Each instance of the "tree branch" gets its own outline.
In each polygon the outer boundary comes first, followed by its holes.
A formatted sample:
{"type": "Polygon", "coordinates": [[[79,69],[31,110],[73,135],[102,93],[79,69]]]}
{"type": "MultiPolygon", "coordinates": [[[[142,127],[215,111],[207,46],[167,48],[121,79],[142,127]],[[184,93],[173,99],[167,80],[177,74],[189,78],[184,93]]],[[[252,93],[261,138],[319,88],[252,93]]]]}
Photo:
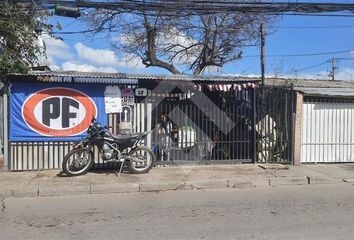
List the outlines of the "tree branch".
{"type": "Polygon", "coordinates": [[[144,19],[145,20],[144,25],[146,30],[147,36],[147,46],[146,57],[142,62],[146,67],[155,66],[163,68],[169,71],[173,74],[181,74],[181,72],[172,64],[170,64],[161,60],[157,58],[156,53],[157,52],[156,47],[156,43],[157,29],[149,24],[149,23],[147,18],[145,14],[144,19]]]}

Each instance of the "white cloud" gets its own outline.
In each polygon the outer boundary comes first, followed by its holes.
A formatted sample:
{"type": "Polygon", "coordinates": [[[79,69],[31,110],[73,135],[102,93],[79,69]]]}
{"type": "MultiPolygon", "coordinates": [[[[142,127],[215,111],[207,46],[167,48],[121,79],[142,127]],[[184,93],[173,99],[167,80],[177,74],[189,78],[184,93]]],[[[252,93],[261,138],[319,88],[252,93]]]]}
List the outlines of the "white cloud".
{"type": "Polygon", "coordinates": [[[144,65],[139,57],[134,56],[130,55],[127,55],[120,59],[119,60],[119,67],[124,68],[144,69],[145,69],[145,65],[144,65]]]}
{"type": "MultiPolygon", "coordinates": [[[[170,50],[170,57],[174,56],[174,53],[182,50],[198,42],[196,40],[179,31],[175,28],[171,28],[166,31],[159,34],[158,36],[156,45],[161,49],[169,48],[173,46],[170,50]]],[[[183,64],[187,63],[191,64],[195,61],[196,57],[200,50],[200,46],[196,46],[188,50],[188,54],[185,54],[185,52],[180,53],[175,56],[172,62],[175,64],[183,64]]],[[[128,45],[135,42],[135,36],[127,34],[122,34],[118,37],[114,37],[110,39],[114,42],[118,41],[124,45],[128,45]]]]}
{"type": "Polygon", "coordinates": [[[60,71],[61,70],[61,66],[54,64],[50,64],[49,67],[52,71],[60,71]]]}
{"type": "Polygon", "coordinates": [[[120,71],[143,69],[146,66],[141,63],[141,59],[135,56],[126,55],[118,58],[114,51],[107,49],[97,49],[89,47],[78,41],[74,46],[76,51],[72,52],[72,48],[68,44],[61,40],[53,38],[48,35],[43,35],[43,41],[37,43],[43,47],[43,42],[45,43],[46,49],[46,58],[39,54],[39,64],[48,66],[55,71],[78,71],[101,72],[117,72],[117,68],[120,71]],[[64,59],[65,63],[62,63],[64,59]]]}
{"type": "Polygon", "coordinates": [[[75,44],[75,48],[78,56],[80,60],[83,60],[88,62],[94,66],[99,66],[95,68],[104,69],[103,66],[111,67],[118,68],[141,69],[146,67],[141,63],[141,59],[135,56],[130,55],[126,55],[120,58],[116,55],[114,51],[107,49],[97,49],[89,47],[85,45],[80,42],[75,44]]]}
{"type": "Polygon", "coordinates": [[[74,45],[74,46],[76,50],[77,54],[80,59],[85,60],[95,65],[105,66],[103,65],[110,66],[117,66],[118,64],[118,60],[115,53],[111,50],[107,49],[97,49],[91,48],[85,45],[80,42],[79,42],[74,45]]]}
{"type": "Polygon", "coordinates": [[[335,74],[335,79],[340,80],[346,80],[353,81],[354,79],[354,69],[350,68],[343,68],[345,69],[341,69],[338,73],[335,74]]]}
{"type": "Polygon", "coordinates": [[[112,36],[110,39],[111,42],[118,42],[122,40],[121,36],[112,36]]]}
{"type": "MultiPolygon", "coordinates": [[[[186,47],[192,46],[192,45],[197,43],[198,42],[194,39],[188,36],[182,32],[176,31],[178,30],[174,28],[170,28],[168,32],[164,32],[166,33],[160,35],[158,40],[157,43],[158,45],[163,47],[167,47],[175,45],[171,50],[175,52],[177,52],[182,50],[186,47]]],[[[196,46],[188,50],[188,55],[181,53],[176,56],[173,61],[173,63],[177,64],[192,63],[196,60],[196,56],[198,52],[202,49],[201,48],[200,46],[196,46]]]]}
{"type": "Polygon", "coordinates": [[[68,61],[64,63],[63,63],[60,68],[63,71],[70,71],[89,72],[117,72],[117,70],[115,68],[111,67],[98,67],[91,65],[83,63],[77,63],[68,61]]]}
{"type": "MultiPolygon", "coordinates": [[[[307,79],[313,79],[326,80],[330,80],[329,72],[325,71],[319,71],[321,72],[313,73],[306,73],[295,75],[294,74],[288,75],[283,75],[280,77],[288,78],[307,79]]],[[[343,68],[341,69],[335,73],[335,80],[354,81],[354,69],[352,68],[343,68]]]]}
{"type": "Polygon", "coordinates": [[[49,64],[55,64],[55,59],[59,59],[68,60],[72,59],[73,57],[72,53],[70,52],[70,48],[64,41],[57,39],[51,37],[47,35],[46,34],[43,38],[43,39],[45,43],[46,49],[47,60],[49,64]]]}

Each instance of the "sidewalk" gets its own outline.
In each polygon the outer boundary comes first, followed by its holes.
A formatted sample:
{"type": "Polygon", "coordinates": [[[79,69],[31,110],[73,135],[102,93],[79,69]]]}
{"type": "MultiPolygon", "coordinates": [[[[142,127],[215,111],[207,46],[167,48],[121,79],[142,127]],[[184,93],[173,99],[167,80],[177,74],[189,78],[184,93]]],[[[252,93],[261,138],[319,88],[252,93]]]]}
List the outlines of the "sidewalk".
{"type": "Polygon", "coordinates": [[[170,190],[223,188],[248,188],[273,187],[295,185],[322,184],[352,184],[354,187],[354,164],[342,164],[287,166],[276,164],[248,164],[246,165],[222,165],[188,166],[158,167],[153,168],[148,174],[140,175],[136,175],[123,172],[120,176],[114,171],[92,171],[85,175],[76,177],[66,177],[61,175],[60,170],[56,170],[25,172],[0,172],[0,198],[17,197],[57,196],[66,195],[93,194],[131,192],[163,191],[170,190]]]}

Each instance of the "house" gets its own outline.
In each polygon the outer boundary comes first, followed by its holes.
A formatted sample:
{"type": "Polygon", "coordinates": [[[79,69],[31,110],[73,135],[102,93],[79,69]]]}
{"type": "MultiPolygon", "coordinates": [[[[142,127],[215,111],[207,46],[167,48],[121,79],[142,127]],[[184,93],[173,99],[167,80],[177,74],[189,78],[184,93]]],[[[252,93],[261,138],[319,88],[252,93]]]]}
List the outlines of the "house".
{"type": "MultiPolygon", "coordinates": [[[[33,71],[26,74],[10,74],[2,89],[2,139],[5,168],[13,171],[47,169],[60,169],[62,160],[71,147],[72,142],[84,136],[87,127],[92,116],[96,117],[102,124],[111,126],[113,134],[147,131],[151,132],[142,143],[152,149],[158,157],[158,164],[200,164],[274,162],[293,164],[312,162],[332,162],[353,161],[351,149],[352,143],[351,125],[353,104],[351,90],[354,84],[340,81],[299,80],[293,79],[266,79],[265,86],[261,86],[259,78],[212,76],[123,74],[124,73],[92,73],[70,72],[33,71]],[[162,135],[161,126],[166,130],[166,121],[170,129],[162,135]],[[335,130],[329,131],[323,130],[330,128],[335,130]]],[[[103,162],[96,148],[94,168],[114,167],[116,164],[103,162]]]]}
{"type": "MultiPolygon", "coordinates": [[[[147,75],[139,74],[62,72],[34,71],[27,74],[14,74],[7,77],[7,81],[3,89],[3,98],[4,116],[3,127],[4,163],[6,168],[13,171],[24,170],[51,169],[59,169],[63,158],[70,149],[72,142],[84,136],[90,120],[94,115],[103,125],[112,125],[112,132],[116,134],[123,131],[123,126],[135,132],[154,130],[148,136],[142,144],[151,147],[165,164],[172,164],[176,161],[206,161],[211,162],[215,160],[226,161],[251,162],[253,158],[252,138],[254,134],[248,130],[246,122],[241,123],[246,116],[251,120],[253,111],[251,94],[258,85],[258,79],[242,79],[230,77],[210,77],[147,75]],[[165,111],[173,122],[173,134],[169,135],[171,144],[169,148],[171,158],[161,157],[163,142],[155,129],[160,122],[160,117],[165,111]],[[230,108],[234,118],[239,119],[241,125],[237,125],[225,112],[231,105],[226,100],[232,92],[234,101],[241,105],[238,110],[230,108]],[[225,144],[232,144],[239,147],[238,153],[233,153],[226,149],[225,144]],[[236,133],[235,126],[244,132],[239,133],[238,140],[231,135],[236,133]]],[[[94,167],[111,167],[115,164],[103,162],[96,148],[94,167]]]]}
{"type": "Polygon", "coordinates": [[[295,164],[306,163],[331,163],[354,162],[354,82],[346,81],[303,80],[294,80],[278,79],[276,80],[268,80],[266,85],[273,86],[287,86],[292,85],[297,94],[297,105],[295,131],[295,141],[294,158],[295,164]]]}

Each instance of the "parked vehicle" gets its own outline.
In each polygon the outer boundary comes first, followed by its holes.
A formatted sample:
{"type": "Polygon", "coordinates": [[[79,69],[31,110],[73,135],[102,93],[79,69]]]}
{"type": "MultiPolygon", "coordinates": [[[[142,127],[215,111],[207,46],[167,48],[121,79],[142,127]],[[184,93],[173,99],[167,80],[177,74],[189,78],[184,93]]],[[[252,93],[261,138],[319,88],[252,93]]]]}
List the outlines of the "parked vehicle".
{"type": "Polygon", "coordinates": [[[62,169],[66,175],[71,176],[84,175],[92,167],[94,160],[93,149],[96,145],[102,158],[105,162],[121,162],[121,164],[127,163],[127,165],[132,173],[139,174],[148,173],[155,163],[155,156],[149,148],[137,145],[149,132],[145,132],[134,134],[115,135],[109,132],[107,126],[104,127],[93,118],[87,132],[87,136],[79,141],[74,143],[74,149],[69,152],[64,158],[62,165],[62,169]]]}

